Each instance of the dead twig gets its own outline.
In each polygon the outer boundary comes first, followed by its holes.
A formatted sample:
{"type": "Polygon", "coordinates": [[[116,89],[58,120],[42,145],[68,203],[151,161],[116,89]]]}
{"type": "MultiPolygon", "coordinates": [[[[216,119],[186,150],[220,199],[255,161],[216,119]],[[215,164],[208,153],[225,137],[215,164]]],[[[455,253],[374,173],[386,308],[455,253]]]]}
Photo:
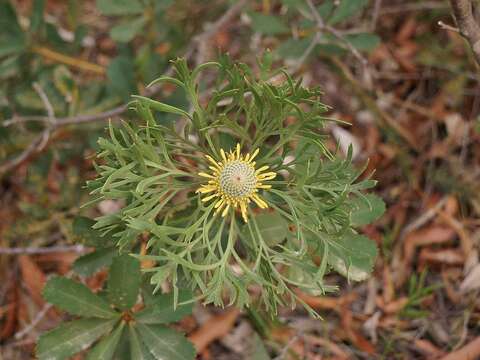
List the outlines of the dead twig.
{"type": "Polygon", "coordinates": [[[61,252],[69,252],[84,253],[89,249],[82,245],[58,245],[60,246],[42,247],[38,247],[8,248],[0,247],[0,254],[5,255],[20,255],[27,254],[31,255],[36,254],[41,254],[61,252]]]}
{"type": "Polygon", "coordinates": [[[14,337],[17,341],[21,339],[35,328],[53,306],[52,304],[45,304],[41,311],[37,313],[35,317],[30,324],[29,324],[24,328],[16,333],[15,333],[14,337]]]}
{"type": "MultiPolygon", "coordinates": [[[[365,77],[365,83],[367,88],[371,88],[373,79],[372,74],[368,66],[368,62],[366,58],[349,42],[341,32],[326,23],[318,12],[313,3],[312,0],[306,0],[307,4],[316,23],[317,30],[321,33],[321,32],[325,32],[330,34],[336,38],[342,43],[343,43],[350,53],[358,60],[362,67],[363,73],[365,77]]],[[[312,41],[312,42],[300,59],[303,62],[308,55],[319,41],[321,36],[315,36],[312,41]]]]}
{"type": "MultiPolygon", "coordinates": [[[[47,116],[14,116],[10,119],[4,120],[3,125],[5,127],[30,121],[35,121],[42,122],[46,124],[45,130],[32,141],[30,145],[15,157],[6,161],[0,165],[0,176],[14,169],[31,156],[42,151],[46,146],[52,132],[60,127],[68,125],[88,123],[113,118],[125,113],[128,109],[128,104],[123,104],[112,109],[101,113],[59,118],[55,118],[53,114],[53,108],[49,102],[43,90],[39,92],[39,85],[35,89],[43,101],[47,111],[47,116]]],[[[208,27],[205,31],[193,38],[184,55],[185,58],[189,59],[195,51],[203,44],[204,44],[235,16],[237,15],[246,4],[248,0],[242,0],[233,4],[224,14],[208,27]]],[[[145,96],[151,96],[157,93],[161,89],[159,85],[147,88],[145,92],[145,96]]],[[[173,66],[169,66],[163,76],[171,76],[174,70],[173,66]]]]}
{"type": "Polygon", "coordinates": [[[39,96],[43,103],[47,113],[45,129],[31,142],[29,146],[25,149],[17,156],[0,165],[0,175],[16,167],[32,155],[41,152],[47,145],[52,132],[57,125],[53,108],[46,94],[42,88],[38,83],[33,83],[33,87],[39,96]]]}
{"type": "Polygon", "coordinates": [[[475,56],[477,62],[480,66],[480,27],[477,23],[474,17],[472,8],[473,4],[470,0],[450,0],[450,4],[460,33],[468,42],[475,56]]]}

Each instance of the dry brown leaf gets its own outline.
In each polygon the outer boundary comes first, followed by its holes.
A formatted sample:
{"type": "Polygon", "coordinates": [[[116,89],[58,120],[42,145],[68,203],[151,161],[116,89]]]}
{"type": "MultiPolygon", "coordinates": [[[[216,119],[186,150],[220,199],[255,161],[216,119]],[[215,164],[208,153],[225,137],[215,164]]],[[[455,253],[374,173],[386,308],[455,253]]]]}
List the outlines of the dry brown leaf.
{"type": "Polygon", "coordinates": [[[341,321],[343,328],[346,332],[350,341],[360,350],[369,354],[375,354],[375,348],[364,336],[360,334],[360,332],[355,329],[353,322],[353,316],[352,312],[348,309],[344,308],[341,314],[341,321]]]}
{"type": "Polygon", "coordinates": [[[317,336],[305,335],[304,337],[307,343],[315,345],[317,345],[326,349],[335,356],[335,359],[341,360],[349,358],[349,354],[348,354],[339,346],[333,342],[327,339],[317,336]]]}
{"type": "Polygon", "coordinates": [[[461,293],[462,292],[466,292],[471,290],[480,289],[480,264],[478,264],[472,268],[463,281],[460,286],[461,293]]]}
{"type": "Polygon", "coordinates": [[[0,340],[6,339],[11,336],[14,332],[17,325],[17,314],[19,299],[19,288],[15,284],[15,279],[11,278],[11,282],[9,291],[7,297],[7,301],[8,299],[10,305],[6,313],[6,318],[4,322],[3,327],[0,332],[0,340]]]}
{"type": "Polygon", "coordinates": [[[402,297],[398,299],[397,299],[386,304],[382,307],[382,309],[385,313],[389,314],[393,314],[397,313],[403,309],[405,307],[409,300],[407,297],[402,297]]]}
{"type": "Polygon", "coordinates": [[[473,242],[469,234],[461,222],[457,220],[452,216],[448,213],[444,211],[439,211],[439,215],[441,218],[446,223],[457,233],[460,240],[460,244],[466,258],[469,256],[474,246],[473,242]]]}
{"type": "Polygon", "coordinates": [[[357,294],[353,292],[343,296],[339,297],[315,296],[309,295],[298,290],[296,292],[300,299],[315,310],[327,309],[328,310],[334,310],[340,312],[344,306],[352,302],[357,298],[357,294]]]}
{"type": "Polygon", "coordinates": [[[413,341],[414,347],[424,354],[429,356],[429,358],[432,357],[438,357],[444,355],[444,352],[429,341],[424,339],[413,339],[413,341]]]}
{"type": "Polygon", "coordinates": [[[42,296],[42,291],[44,286],[46,282],[46,277],[41,268],[32,260],[30,256],[24,255],[18,256],[18,262],[20,266],[22,277],[24,284],[31,296],[35,303],[39,306],[44,306],[44,300],[42,296]]]}
{"type": "Polygon", "coordinates": [[[286,345],[287,343],[289,346],[289,350],[295,353],[299,357],[304,359],[307,355],[307,350],[304,342],[300,339],[295,340],[298,336],[294,330],[286,327],[277,327],[272,329],[270,333],[272,340],[279,342],[286,345]]]}
{"type": "Polygon", "coordinates": [[[223,336],[229,332],[233,326],[240,312],[237,308],[231,308],[218,315],[214,316],[203,324],[201,327],[188,336],[189,340],[193,343],[196,348],[198,352],[202,352],[208,345],[217,339],[223,336]]]}
{"type": "Polygon", "coordinates": [[[427,263],[437,263],[449,265],[459,265],[464,263],[465,259],[464,255],[462,250],[456,249],[444,249],[436,250],[428,248],[423,248],[419,255],[420,269],[424,268],[427,263]]]}
{"type": "Polygon", "coordinates": [[[451,240],[455,237],[455,231],[449,227],[441,226],[431,226],[431,227],[413,232],[407,235],[404,242],[404,260],[408,268],[412,261],[415,254],[416,247],[419,247],[434,244],[438,244],[445,243],[451,240]]]}
{"type": "Polygon", "coordinates": [[[418,25],[416,18],[412,16],[405,20],[404,22],[397,33],[395,37],[395,42],[399,44],[402,44],[406,42],[414,36],[417,29],[418,25]]]}
{"type": "Polygon", "coordinates": [[[480,356],[480,336],[479,336],[460,349],[452,352],[440,359],[442,360],[477,360],[480,356]]]}

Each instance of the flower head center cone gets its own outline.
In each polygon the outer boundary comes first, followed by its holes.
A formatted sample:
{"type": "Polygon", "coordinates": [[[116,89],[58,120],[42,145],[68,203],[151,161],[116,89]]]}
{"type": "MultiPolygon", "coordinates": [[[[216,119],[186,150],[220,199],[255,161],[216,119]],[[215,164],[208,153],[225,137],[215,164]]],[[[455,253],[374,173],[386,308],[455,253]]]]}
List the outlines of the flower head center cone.
{"type": "Polygon", "coordinates": [[[254,168],[250,165],[243,161],[235,160],[226,164],[221,172],[219,177],[220,187],[226,194],[232,197],[237,197],[248,196],[254,192],[257,181],[254,168]]]}
{"type": "Polygon", "coordinates": [[[214,207],[217,213],[221,211],[222,216],[226,216],[230,208],[239,209],[245,222],[248,222],[247,213],[249,205],[252,201],[259,207],[263,209],[268,208],[268,204],[257,194],[261,190],[271,189],[271,185],[263,183],[266,181],[271,180],[276,177],[276,172],[265,172],[270,166],[263,166],[258,169],[254,167],[257,162],[253,161],[260,151],[256,149],[252,154],[248,153],[245,155],[241,154],[239,143],[236,148],[227,153],[221,148],[220,152],[222,160],[218,161],[208,155],[206,155],[211,173],[200,172],[199,175],[208,179],[208,183],[202,185],[197,189],[197,193],[206,194],[202,199],[203,202],[209,201],[215,199],[214,207]]]}

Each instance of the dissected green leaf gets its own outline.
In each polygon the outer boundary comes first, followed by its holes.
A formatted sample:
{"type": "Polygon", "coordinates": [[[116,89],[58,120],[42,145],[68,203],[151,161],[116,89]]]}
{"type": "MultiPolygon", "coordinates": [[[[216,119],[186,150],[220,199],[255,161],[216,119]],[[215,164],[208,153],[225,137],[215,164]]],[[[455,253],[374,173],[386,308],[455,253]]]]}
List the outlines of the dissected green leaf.
{"type": "Polygon", "coordinates": [[[141,283],[141,277],[140,264],[139,260],[127,254],[124,254],[113,259],[109,274],[107,289],[110,301],[119,308],[123,310],[129,309],[136,303],[141,283]]]}
{"type": "MultiPolygon", "coordinates": [[[[191,314],[193,307],[193,302],[178,305],[176,309],[174,309],[174,300],[173,293],[168,294],[158,295],[152,297],[145,308],[141,311],[135,314],[135,319],[140,322],[146,324],[164,324],[178,321],[187,315],[191,314]]],[[[179,292],[179,303],[190,300],[192,299],[193,295],[192,291],[183,290],[179,292]]]]}
{"type": "Polygon", "coordinates": [[[132,40],[143,28],[146,22],[145,18],[142,16],[137,19],[124,22],[113,27],[110,31],[110,35],[113,40],[120,42],[128,42],[132,40]]]}
{"type": "Polygon", "coordinates": [[[328,262],[334,269],[336,271],[350,280],[357,281],[362,281],[369,277],[374,265],[377,254],[377,247],[374,241],[364,236],[351,233],[338,240],[335,240],[333,244],[329,246],[328,257],[328,262]]]}
{"type": "Polygon", "coordinates": [[[287,33],[289,30],[288,26],[281,20],[281,17],[272,15],[267,15],[255,12],[250,14],[252,22],[251,26],[254,31],[267,35],[275,35],[283,33],[287,33]]]}
{"type": "Polygon", "coordinates": [[[43,291],[43,295],[46,300],[63,310],[72,314],[86,317],[113,318],[119,315],[102,298],[92,292],[89,288],[82,284],[67,278],[61,277],[54,277],[48,281],[43,291]]]}
{"type": "Polygon", "coordinates": [[[37,344],[36,353],[39,360],[61,360],[66,359],[78,352],[87,348],[96,340],[104,334],[110,331],[117,320],[89,319],[81,319],[65,323],[50,331],[41,335],[37,344]]]}
{"type": "Polygon", "coordinates": [[[113,257],[117,254],[117,250],[114,248],[103,248],[105,249],[100,249],[77,258],[73,265],[73,271],[78,274],[82,276],[88,276],[92,275],[103,268],[107,267],[111,264],[113,257]]]}
{"type": "Polygon", "coordinates": [[[117,346],[124,330],[125,322],[121,321],[119,325],[109,334],[105,335],[98,344],[96,344],[88,354],[85,360],[111,360],[115,352],[117,346]]]}
{"type": "Polygon", "coordinates": [[[365,199],[358,197],[353,200],[353,209],[351,214],[351,218],[352,226],[361,226],[366,225],[371,223],[377,219],[382,216],[385,211],[385,204],[381,198],[374,194],[367,194],[365,199]]]}
{"type": "Polygon", "coordinates": [[[339,22],[347,19],[360,12],[364,8],[368,5],[369,0],[341,0],[340,4],[337,7],[334,11],[332,16],[328,19],[328,23],[332,25],[339,22]]]}
{"type": "Polygon", "coordinates": [[[153,356],[146,347],[140,338],[134,326],[130,323],[129,330],[130,353],[131,359],[136,360],[153,360],[154,358],[153,356]]]}
{"type": "Polygon", "coordinates": [[[140,337],[154,357],[158,359],[179,360],[190,360],[195,358],[195,350],[192,343],[187,340],[183,334],[162,325],[146,325],[139,323],[137,327],[140,337]]]}
{"type": "Polygon", "coordinates": [[[139,0],[97,0],[96,5],[100,12],[105,15],[125,15],[138,14],[143,12],[144,8],[139,0]]]}

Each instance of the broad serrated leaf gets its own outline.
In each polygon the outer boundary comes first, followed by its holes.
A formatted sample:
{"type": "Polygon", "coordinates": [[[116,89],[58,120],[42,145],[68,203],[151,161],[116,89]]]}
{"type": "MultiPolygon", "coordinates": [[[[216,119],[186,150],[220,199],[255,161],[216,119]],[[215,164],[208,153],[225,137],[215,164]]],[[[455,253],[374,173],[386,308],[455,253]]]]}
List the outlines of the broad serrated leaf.
{"type": "Polygon", "coordinates": [[[367,33],[357,33],[355,34],[347,34],[345,37],[353,46],[359,50],[366,51],[371,51],[375,49],[379,45],[381,40],[379,36],[375,34],[367,33]]]}
{"type": "Polygon", "coordinates": [[[9,1],[1,1],[0,4],[0,57],[18,53],[26,48],[26,38],[24,33],[17,20],[17,15],[13,6],[9,1]]]}
{"type": "Polygon", "coordinates": [[[62,324],[62,325],[40,336],[37,346],[36,353],[39,360],[61,360],[66,359],[78,352],[87,348],[95,341],[103,335],[111,330],[117,320],[89,319],[81,319],[62,324]]]}
{"type": "Polygon", "coordinates": [[[108,297],[113,304],[120,309],[125,310],[129,309],[136,303],[141,283],[140,261],[126,253],[113,259],[109,274],[107,289],[108,293],[108,297]]]}
{"type": "Polygon", "coordinates": [[[43,21],[44,4],[45,0],[34,0],[32,8],[32,12],[30,20],[30,27],[29,29],[31,33],[33,33],[37,32],[42,25],[43,21]]]}
{"type": "Polygon", "coordinates": [[[67,278],[61,277],[54,277],[48,281],[43,291],[44,298],[50,303],[71,314],[87,317],[94,317],[110,319],[120,315],[112,309],[107,302],[97,295],[91,292],[89,288],[82,284],[67,278]]]}
{"type": "Polygon", "coordinates": [[[92,349],[87,355],[86,360],[110,360],[112,359],[124,329],[125,323],[123,320],[111,333],[104,336],[92,349]]]}
{"type": "Polygon", "coordinates": [[[88,276],[92,275],[103,268],[107,267],[111,264],[113,257],[117,254],[117,250],[114,248],[103,248],[82,256],[76,259],[76,260],[73,264],[73,271],[78,274],[82,276],[88,276]]]}
{"type": "Polygon", "coordinates": [[[108,89],[114,95],[125,99],[129,98],[131,94],[136,92],[135,73],[135,67],[133,59],[129,56],[125,55],[121,55],[114,58],[109,64],[107,69],[108,89]]]}
{"type": "MultiPolygon", "coordinates": [[[[174,310],[174,300],[173,293],[167,294],[153,296],[146,307],[135,315],[135,319],[139,322],[146,324],[164,324],[178,321],[187,315],[192,314],[193,302],[178,305],[174,310]]],[[[179,292],[179,303],[190,300],[192,299],[193,295],[192,291],[183,290],[179,292]]]]}
{"type": "Polygon", "coordinates": [[[283,33],[287,33],[289,30],[288,26],[283,22],[279,16],[267,15],[255,12],[250,14],[252,22],[251,26],[254,31],[267,35],[275,35],[283,33]]]}
{"type": "Polygon", "coordinates": [[[385,211],[385,203],[381,198],[376,195],[372,194],[365,195],[366,199],[358,197],[353,200],[351,218],[352,226],[356,227],[366,225],[371,223],[377,219],[382,216],[385,211]]]}
{"type": "Polygon", "coordinates": [[[350,280],[357,281],[362,281],[369,277],[374,265],[377,254],[377,247],[374,241],[362,235],[350,233],[345,235],[343,238],[334,241],[329,245],[328,258],[327,257],[328,263],[336,271],[350,280]]]}
{"type": "Polygon", "coordinates": [[[132,360],[154,360],[153,356],[145,346],[143,342],[141,341],[135,328],[131,323],[129,329],[130,354],[132,360]]]}
{"type": "Polygon", "coordinates": [[[192,343],[189,342],[184,335],[170,328],[160,325],[146,325],[138,323],[137,327],[140,337],[146,346],[156,359],[181,360],[190,360],[195,358],[195,350],[192,343]]]}
{"type": "Polygon", "coordinates": [[[144,8],[139,0],[97,0],[96,5],[98,9],[102,14],[107,15],[129,15],[142,13],[144,10],[144,8]]]}
{"type": "Polygon", "coordinates": [[[74,235],[79,238],[80,241],[86,245],[91,246],[99,247],[103,247],[105,242],[105,238],[101,237],[99,231],[93,228],[96,222],[92,219],[82,216],[76,216],[72,223],[72,230],[74,235]]]}
{"type": "Polygon", "coordinates": [[[110,31],[110,35],[112,39],[118,42],[128,42],[132,40],[143,28],[146,22],[145,18],[143,16],[139,18],[131,21],[130,21],[119,24],[113,27],[110,31]]]}
{"type": "Polygon", "coordinates": [[[305,52],[311,43],[313,38],[309,37],[307,38],[299,39],[295,39],[291,38],[280,44],[280,45],[276,50],[276,54],[281,57],[287,59],[297,59],[301,57],[305,52]]]}
{"type": "MultiPolygon", "coordinates": [[[[126,326],[126,327],[122,333],[122,335],[116,348],[114,356],[114,360],[132,360],[132,358],[130,354],[131,350],[130,337],[128,329],[129,326],[126,326]]],[[[133,322],[129,322],[128,325],[129,325],[133,322]]]]}
{"type": "Polygon", "coordinates": [[[328,20],[327,22],[332,25],[339,22],[347,19],[360,12],[368,4],[369,0],[341,0],[340,4],[337,7],[334,11],[332,16],[328,20]]]}

